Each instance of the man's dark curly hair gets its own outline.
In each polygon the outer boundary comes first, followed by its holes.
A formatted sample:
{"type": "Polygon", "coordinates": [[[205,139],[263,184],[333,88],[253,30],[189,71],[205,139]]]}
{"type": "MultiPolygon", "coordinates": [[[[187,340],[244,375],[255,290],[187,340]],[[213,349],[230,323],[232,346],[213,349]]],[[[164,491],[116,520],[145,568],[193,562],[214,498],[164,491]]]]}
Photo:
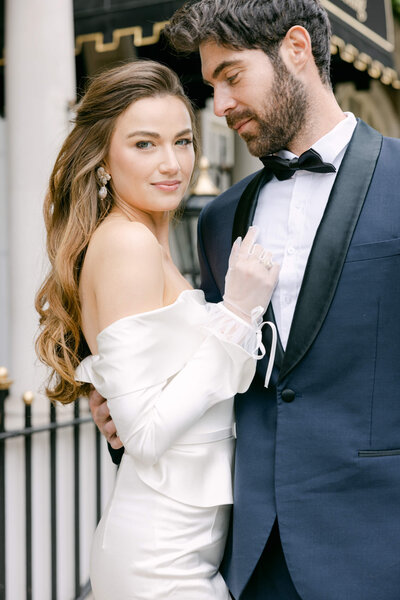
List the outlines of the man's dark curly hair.
{"type": "Polygon", "coordinates": [[[326,84],[330,84],[330,41],[331,29],[327,13],[318,0],[190,0],[175,12],[165,30],[166,35],[171,44],[178,52],[196,52],[202,42],[211,40],[221,45],[237,49],[262,49],[273,63],[277,58],[281,43],[289,29],[296,25],[304,26],[311,38],[313,56],[322,81],[326,84]]]}

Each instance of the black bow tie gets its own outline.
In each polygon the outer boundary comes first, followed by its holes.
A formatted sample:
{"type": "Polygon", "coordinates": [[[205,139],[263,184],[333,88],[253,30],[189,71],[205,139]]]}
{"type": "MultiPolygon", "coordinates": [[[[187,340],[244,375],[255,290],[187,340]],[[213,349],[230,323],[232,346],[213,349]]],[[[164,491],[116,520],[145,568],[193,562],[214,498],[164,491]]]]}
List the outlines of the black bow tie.
{"type": "Polygon", "coordinates": [[[330,163],[326,163],[322,161],[322,157],[314,149],[309,149],[297,158],[290,159],[286,159],[273,155],[268,155],[260,158],[266,168],[270,170],[280,181],[291,178],[296,170],[305,170],[318,173],[331,173],[336,172],[336,168],[330,163]]]}

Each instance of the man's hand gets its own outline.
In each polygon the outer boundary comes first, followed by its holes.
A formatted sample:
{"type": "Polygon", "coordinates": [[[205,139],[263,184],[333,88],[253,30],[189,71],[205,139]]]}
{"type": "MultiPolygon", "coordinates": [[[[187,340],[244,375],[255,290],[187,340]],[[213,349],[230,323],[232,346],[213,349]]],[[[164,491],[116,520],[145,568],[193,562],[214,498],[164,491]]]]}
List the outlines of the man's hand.
{"type": "Polygon", "coordinates": [[[92,390],[89,395],[89,404],[93,419],[96,425],[100,431],[106,438],[111,447],[116,450],[123,447],[123,445],[117,434],[115,425],[111,418],[106,401],[96,390],[92,390]]]}

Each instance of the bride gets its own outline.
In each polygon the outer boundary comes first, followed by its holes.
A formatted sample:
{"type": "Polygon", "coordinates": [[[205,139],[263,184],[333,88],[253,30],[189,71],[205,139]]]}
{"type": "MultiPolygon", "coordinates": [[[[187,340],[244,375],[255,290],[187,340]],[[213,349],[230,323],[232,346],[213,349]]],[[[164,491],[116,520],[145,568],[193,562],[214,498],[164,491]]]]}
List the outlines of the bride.
{"type": "Polygon", "coordinates": [[[227,600],[230,594],[218,571],[225,543],[232,500],[232,463],[234,450],[233,396],[246,390],[253,377],[258,353],[263,351],[260,322],[277,280],[278,267],[272,263],[270,254],[255,242],[257,231],[252,227],[243,241],[237,240],[232,249],[223,304],[206,303],[202,290],[192,290],[171,259],[168,241],[169,221],[189,186],[195,162],[197,136],[193,111],[176,75],[166,67],[150,61],[138,61],[103,73],[92,81],[77,111],[75,126],[64,143],[53,169],[44,209],[51,271],[38,292],[36,303],[42,328],[36,344],[39,356],[53,371],[46,393],[54,401],[68,403],[87,393],[92,385],[107,399],[109,410],[125,448],[114,491],[96,531],[91,555],[91,579],[95,600],[167,600],[227,600]]]}

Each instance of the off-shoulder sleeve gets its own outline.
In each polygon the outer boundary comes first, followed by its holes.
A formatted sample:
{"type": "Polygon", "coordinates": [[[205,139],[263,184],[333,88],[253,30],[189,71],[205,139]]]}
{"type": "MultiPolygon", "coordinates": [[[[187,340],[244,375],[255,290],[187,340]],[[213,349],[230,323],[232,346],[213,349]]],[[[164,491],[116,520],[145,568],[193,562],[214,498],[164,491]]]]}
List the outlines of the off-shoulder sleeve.
{"type": "Polygon", "coordinates": [[[75,373],[77,379],[91,382],[102,395],[108,399],[110,411],[118,432],[127,452],[145,464],[155,464],[163,453],[181,437],[213,406],[232,397],[237,393],[246,391],[254,375],[255,361],[253,355],[240,345],[219,334],[215,334],[209,327],[209,316],[204,302],[186,302],[141,316],[124,318],[98,336],[98,355],[85,359],[75,373]]]}
{"type": "Polygon", "coordinates": [[[256,361],[253,354],[255,334],[244,321],[239,321],[219,309],[209,309],[202,292],[196,290],[182,294],[176,303],[169,307],[119,320],[98,335],[98,355],[86,358],[76,370],[77,380],[91,382],[108,401],[110,412],[125,448],[125,460],[134,462],[136,471],[143,481],[151,487],[179,501],[200,506],[209,506],[232,503],[231,471],[235,441],[232,436],[233,410],[233,395],[246,391],[254,375],[256,361]]]}
{"type": "Polygon", "coordinates": [[[110,411],[126,451],[144,464],[152,465],[211,408],[218,403],[233,397],[236,393],[246,391],[254,375],[255,367],[254,357],[240,345],[212,332],[207,325],[209,319],[205,303],[195,303],[186,301],[161,312],[153,311],[146,316],[123,319],[98,336],[98,355],[84,360],[76,373],[77,379],[90,381],[102,395],[108,399],[110,411]]]}

